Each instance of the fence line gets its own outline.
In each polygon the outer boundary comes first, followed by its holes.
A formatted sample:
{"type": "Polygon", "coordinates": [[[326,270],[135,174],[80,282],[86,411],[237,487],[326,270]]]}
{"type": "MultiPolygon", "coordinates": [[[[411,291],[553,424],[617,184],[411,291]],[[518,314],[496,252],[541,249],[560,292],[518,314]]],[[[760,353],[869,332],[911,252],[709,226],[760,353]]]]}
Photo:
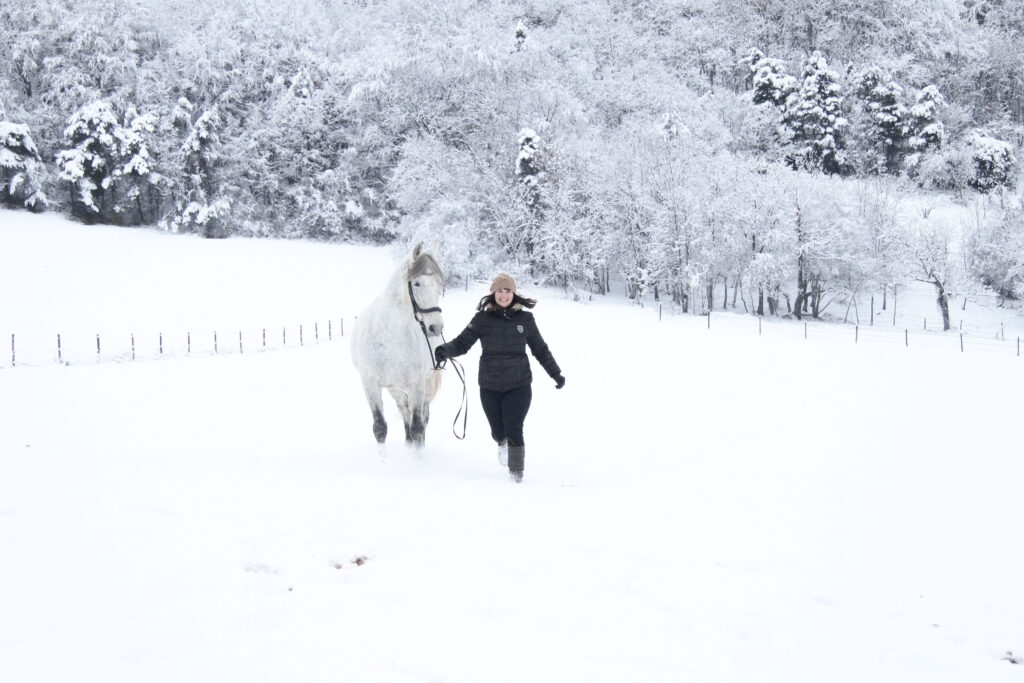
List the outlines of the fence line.
{"type": "MultiPolygon", "coordinates": [[[[825,321],[791,320],[737,313],[712,312],[701,315],[706,319],[706,325],[701,325],[709,330],[723,327],[740,332],[748,330],[752,336],[783,336],[796,340],[829,339],[839,341],[845,340],[852,344],[875,343],[906,347],[947,348],[964,353],[979,351],[998,353],[1021,357],[1021,337],[1015,334],[1008,335],[1004,325],[1000,325],[992,335],[981,335],[953,327],[945,332],[935,327],[927,328],[922,321],[913,327],[905,326],[894,328],[890,326],[840,323],[830,323],[825,321]]],[[[658,319],[693,320],[693,316],[683,314],[666,319],[659,305],[658,319]]]]}
{"type": "Polygon", "coordinates": [[[118,334],[96,333],[94,344],[92,334],[70,334],[59,332],[53,334],[52,342],[48,342],[45,335],[36,334],[20,336],[16,333],[9,333],[10,353],[0,361],[0,368],[116,362],[124,362],[195,356],[224,355],[271,351],[329,343],[344,338],[344,318],[327,319],[326,335],[320,335],[321,323],[314,320],[312,338],[304,331],[309,328],[302,323],[269,327],[243,327],[237,330],[237,347],[229,342],[236,330],[226,330],[228,338],[220,336],[221,329],[198,332],[190,330],[169,333],[159,330],[138,334],[134,330],[118,334]],[[268,337],[267,330],[281,329],[280,344],[275,343],[273,334],[268,337]],[[298,332],[289,338],[289,328],[298,332]]]}

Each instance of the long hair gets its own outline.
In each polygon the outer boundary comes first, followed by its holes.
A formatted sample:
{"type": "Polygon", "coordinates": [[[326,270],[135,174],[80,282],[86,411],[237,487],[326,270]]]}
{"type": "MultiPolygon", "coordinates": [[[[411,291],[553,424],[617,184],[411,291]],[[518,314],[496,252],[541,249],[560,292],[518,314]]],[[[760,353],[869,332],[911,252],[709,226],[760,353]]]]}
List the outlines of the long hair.
{"type": "MultiPolygon", "coordinates": [[[[493,310],[501,308],[496,301],[494,293],[490,293],[482,298],[478,304],[477,311],[493,310]]],[[[510,307],[518,304],[523,307],[532,309],[538,302],[534,299],[523,297],[516,293],[513,293],[513,299],[510,307]]]]}

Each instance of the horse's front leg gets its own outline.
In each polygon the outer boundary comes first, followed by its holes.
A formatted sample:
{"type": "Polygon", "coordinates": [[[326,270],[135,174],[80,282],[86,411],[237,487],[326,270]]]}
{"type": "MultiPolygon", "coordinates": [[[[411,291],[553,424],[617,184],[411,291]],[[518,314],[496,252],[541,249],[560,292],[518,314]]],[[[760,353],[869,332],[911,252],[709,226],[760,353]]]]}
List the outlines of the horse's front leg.
{"type": "Polygon", "coordinates": [[[406,391],[394,388],[389,388],[402,416],[405,429],[405,435],[407,444],[422,445],[422,428],[416,429],[417,420],[416,415],[417,398],[406,391]]]}
{"type": "Polygon", "coordinates": [[[384,444],[387,432],[387,425],[384,417],[382,395],[381,387],[364,381],[364,391],[370,407],[373,418],[373,433],[378,444],[384,444]]]}
{"type": "Polygon", "coordinates": [[[404,415],[406,422],[406,432],[407,442],[418,447],[424,446],[426,424],[428,420],[428,404],[422,392],[412,391],[408,396],[407,411],[404,415]]]}
{"type": "Polygon", "coordinates": [[[428,417],[427,407],[425,403],[413,406],[410,423],[407,428],[407,439],[418,447],[423,447],[425,440],[425,430],[428,417]]]}

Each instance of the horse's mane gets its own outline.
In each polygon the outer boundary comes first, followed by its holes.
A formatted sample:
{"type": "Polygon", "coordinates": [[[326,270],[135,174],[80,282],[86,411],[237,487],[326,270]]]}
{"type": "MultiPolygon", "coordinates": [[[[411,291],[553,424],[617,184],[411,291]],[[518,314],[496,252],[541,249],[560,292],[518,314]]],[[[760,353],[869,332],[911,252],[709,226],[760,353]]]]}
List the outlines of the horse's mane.
{"type": "Polygon", "coordinates": [[[446,279],[444,273],[435,259],[430,253],[423,252],[414,258],[406,273],[406,280],[411,279],[420,275],[437,276],[442,282],[446,279]]]}

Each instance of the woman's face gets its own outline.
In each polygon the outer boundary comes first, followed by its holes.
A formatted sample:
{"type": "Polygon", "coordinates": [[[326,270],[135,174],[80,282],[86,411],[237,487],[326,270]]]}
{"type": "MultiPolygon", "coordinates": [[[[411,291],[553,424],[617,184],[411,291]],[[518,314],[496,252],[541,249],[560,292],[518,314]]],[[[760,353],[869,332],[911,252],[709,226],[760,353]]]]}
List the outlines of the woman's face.
{"type": "Polygon", "coordinates": [[[507,308],[513,302],[513,291],[507,288],[502,288],[494,291],[496,303],[502,308],[507,308]]]}

